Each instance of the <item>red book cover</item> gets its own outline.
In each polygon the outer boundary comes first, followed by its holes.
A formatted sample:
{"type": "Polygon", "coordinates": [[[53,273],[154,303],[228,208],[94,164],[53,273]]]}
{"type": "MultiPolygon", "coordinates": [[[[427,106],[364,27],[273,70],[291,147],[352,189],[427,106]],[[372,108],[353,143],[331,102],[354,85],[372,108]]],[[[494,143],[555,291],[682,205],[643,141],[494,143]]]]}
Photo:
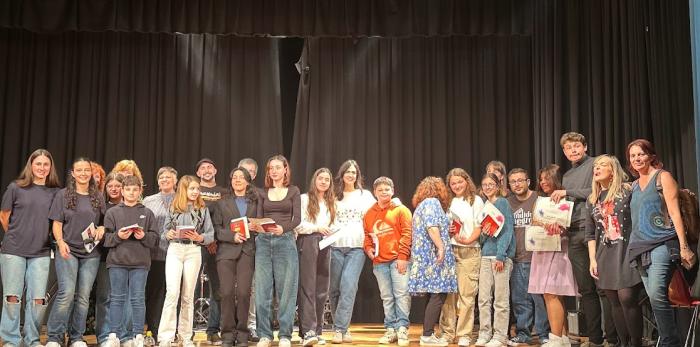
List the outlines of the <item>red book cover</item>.
{"type": "Polygon", "coordinates": [[[237,233],[244,237],[246,239],[250,238],[250,234],[248,224],[247,217],[241,217],[236,219],[232,219],[230,222],[230,229],[233,233],[237,233]]]}
{"type": "Polygon", "coordinates": [[[452,220],[453,231],[450,236],[454,236],[460,233],[463,227],[463,225],[460,221],[455,219],[456,220],[452,220]]]}
{"type": "Polygon", "coordinates": [[[491,215],[488,215],[482,220],[481,225],[482,230],[487,231],[489,232],[484,232],[489,236],[494,237],[492,236],[497,236],[499,232],[499,225],[496,221],[491,215]]]}

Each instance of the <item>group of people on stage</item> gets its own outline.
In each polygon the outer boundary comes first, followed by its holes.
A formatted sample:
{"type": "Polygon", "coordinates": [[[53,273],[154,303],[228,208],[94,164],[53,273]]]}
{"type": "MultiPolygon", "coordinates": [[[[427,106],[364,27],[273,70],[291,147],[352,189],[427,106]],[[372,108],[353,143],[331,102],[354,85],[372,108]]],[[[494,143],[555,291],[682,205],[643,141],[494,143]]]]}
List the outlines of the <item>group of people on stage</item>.
{"type": "Polygon", "coordinates": [[[562,175],[557,164],[546,165],[533,178],[524,168],[507,171],[503,162],[491,161],[478,182],[461,168],[450,169],[445,178],[425,177],[417,187],[409,206],[394,197],[394,182],[387,176],[378,177],[366,191],[360,167],[354,159],[345,161],[334,176],[329,168],[316,169],[304,194],[293,184],[288,159],[278,154],[266,160],[263,188],[253,185],[259,166],[248,157],[229,173],[225,187],[216,185],[216,163],[206,158],[195,164],[196,175],[179,176],[174,167],[161,167],[157,173],[159,193],[143,198],[143,178],[134,160],[120,160],[107,175],[101,166],[84,158],[74,160],[65,188],[61,189],[51,154],[42,148],[32,153],[18,178],[7,186],[0,207],[0,223],[6,232],[0,254],[4,295],[0,331],[4,347],[40,346],[39,331],[47,305],[46,290],[52,248],[59,287],[48,320],[48,347],[61,347],[67,339],[71,347],[86,347],[83,337],[91,291],[96,280],[96,339],[102,347],[144,346],[144,324],[156,335],[160,347],[169,347],[176,339],[184,347],[191,347],[195,289],[202,264],[206,264],[212,290],[208,335],[210,344],[269,347],[274,338],[272,320],[277,318],[279,346],[290,347],[296,310],[302,345],[327,344],[322,335],[324,306],[330,297],[333,319],[332,344],[353,343],[349,328],[360,275],[367,258],[371,260],[383,303],[385,332],[377,343],[407,346],[411,296],[426,297],[420,345],[499,346],[532,344],[532,328],[542,346],[569,346],[563,297],[580,295],[590,346],[601,346],[605,341],[622,346],[642,346],[642,316],[638,296],[645,289],[654,312],[661,346],[680,346],[667,290],[676,262],[690,267],[696,258],[688,243],[679,210],[677,182],[663,167],[650,141],[639,139],[629,143],[625,153],[629,171],[636,179],[631,184],[619,160],[612,155],[588,156],[585,136],[573,132],[564,134],[559,142],[572,168],[562,175]],[[565,199],[574,202],[570,226],[543,225],[549,235],[560,235],[561,251],[527,251],[524,232],[531,223],[536,199],[543,196],[555,202],[565,199]],[[480,212],[489,204],[506,217],[497,236],[480,226],[480,212]],[[249,238],[230,222],[247,216],[249,238]],[[472,341],[476,304],[479,309],[478,338],[472,341]],[[509,334],[511,307],[515,318],[515,336],[509,334]],[[20,310],[24,293],[24,326],[20,332],[20,310]],[[605,313],[605,330],[600,326],[605,313]]]}

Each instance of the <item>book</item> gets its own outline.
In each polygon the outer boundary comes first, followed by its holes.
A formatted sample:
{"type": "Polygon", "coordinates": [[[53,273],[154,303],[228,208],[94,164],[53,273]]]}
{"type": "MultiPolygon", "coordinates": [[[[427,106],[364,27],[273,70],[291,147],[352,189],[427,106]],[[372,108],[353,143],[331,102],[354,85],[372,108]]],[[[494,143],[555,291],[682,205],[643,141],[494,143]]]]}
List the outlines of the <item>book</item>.
{"type": "Polygon", "coordinates": [[[193,225],[179,225],[181,226],[176,226],[176,230],[175,238],[178,239],[187,239],[189,238],[185,236],[186,231],[190,231],[194,232],[195,230],[195,226],[193,225]]]}
{"type": "Polygon", "coordinates": [[[503,214],[490,202],[486,202],[482,210],[479,214],[479,218],[478,219],[482,229],[482,233],[483,233],[491,237],[497,237],[500,233],[502,229],[505,222],[505,218],[503,214]]]}
{"type": "Polygon", "coordinates": [[[233,218],[230,222],[230,229],[234,234],[238,233],[239,234],[246,239],[246,240],[250,238],[250,233],[249,229],[248,220],[246,216],[234,219],[233,218]]]}
{"type": "Polygon", "coordinates": [[[276,225],[276,223],[273,219],[269,218],[251,218],[251,222],[254,222],[262,226],[262,227],[265,231],[266,232],[270,232],[272,228],[276,225]]]}
{"type": "Polygon", "coordinates": [[[452,230],[450,230],[450,236],[453,237],[456,235],[461,233],[463,229],[463,223],[461,219],[454,212],[450,211],[449,213],[449,217],[451,222],[452,230]]]}
{"type": "Polygon", "coordinates": [[[81,233],[85,250],[90,254],[99,243],[99,240],[95,240],[96,234],[96,228],[93,222],[81,233]]]}
{"type": "Polygon", "coordinates": [[[129,239],[131,239],[136,240],[135,233],[139,231],[143,231],[142,227],[135,223],[131,225],[123,227],[118,230],[118,232],[128,231],[130,232],[129,239]]]}

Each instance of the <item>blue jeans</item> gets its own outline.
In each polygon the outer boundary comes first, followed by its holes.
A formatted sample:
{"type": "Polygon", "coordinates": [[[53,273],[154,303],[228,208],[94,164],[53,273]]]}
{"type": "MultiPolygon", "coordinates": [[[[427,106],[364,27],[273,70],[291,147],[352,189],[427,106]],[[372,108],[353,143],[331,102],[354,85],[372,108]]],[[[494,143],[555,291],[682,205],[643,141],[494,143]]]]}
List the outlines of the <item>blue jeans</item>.
{"type": "MultiPolygon", "coordinates": [[[[408,292],[409,269],[403,274],[399,274],[396,264],[396,260],[393,261],[374,265],[373,271],[377,281],[383,303],[384,313],[385,314],[384,323],[385,328],[392,328],[397,329],[400,327],[409,327],[409,317],[411,302],[411,298],[408,292]]],[[[411,268],[409,263],[408,269],[411,268]]]]}
{"type": "Polygon", "coordinates": [[[546,308],[542,294],[529,294],[528,290],[530,271],[530,262],[514,262],[510,280],[512,305],[514,316],[516,320],[516,334],[527,342],[531,342],[531,338],[530,329],[534,321],[535,330],[540,340],[547,339],[550,331],[546,308]]]}
{"type": "Polygon", "coordinates": [[[71,254],[65,259],[57,253],[55,260],[55,265],[58,284],[58,289],[48,321],[48,341],[63,344],[66,331],[68,331],[70,342],[83,341],[89,302],[89,297],[99,267],[100,257],[84,258],[77,258],[71,254]]]}
{"type": "Polygon", "coordinates": [[[642,271],[641,275],[643,283],[649,297],[650,302],[657,324],[660,342],[659,346],[680,346],[681,342],[677,335],[677,323],[675,319],[674,311],[670,304],[668,296],[668,286],[671,280],[673,272],[677,267],[671,262],[669,253],[666,245],[662,245],[655,248],[651,251],[651,263],[646,272],[642,271]]]}
{"type": "Polygon", "coordinates": [[[111,332],[119,336],[143,334],[143,329],[145,321],[145,287],[149,270],[138,268],[110,267],[109,272],[111,287],[109,315],[110,327],[111,332]],[[122,321],[129,306],[131,307],[132,317],[132,323],[131,327],[125,327],[122,321]],[[131,330],[126,333],[125,330],[131,330]],[[129,302],[127,305],[127,298],[129,302]]]}
{"type": "Polygon", "coordinates": [[[333,247],[331,253],[330,288],[329,293],[331,304],[331,310],[333,315],[334,331],[347,332],[352,317],[355,299],[358,288],[358,283],[361,272],[365,262],[366,256],[361,248],[337,248],[333,247]]]}
{"type": "Polygon", "coordinates": [[[46,308],[46,291],[50,262],[50,257],[26,258],[8,254],[1,254],[0,259],[2,260],[0,268],[2,278],[4,301],[0,326],[0,336],[4,342],[19,346],[22,339],[20,332],[20,316],[22,295],[26,282],[25,322],[24,327],[24,345],[30,347],[40,344],[40,328],[46,308]],[[15,296],[17,300],[14,304],[7,301],[8,296],[15,296]],[[43,304],[38,304],[34,300],[43,300],[43,304]]]}
{"type": "MultiPolygon", "coordinates": [[[[110,277],[109,272],[106,266],[106,262],[101,261],[96,279],[96,302],[95,313],[97,340],[98,344],[106,341],[111,331],[109,310],[110,308],[110,277]]],[[[117,335],[121,342],[125,342],[134,338],[127,327],[131,326],[131,307],[126,305],[121,321],[123,335],[117,335]]]]}
{"type": "Polygon", "coordinates": [[[278,316],[279,328],[279,338],[287,338],[291,340],[298,289],[299,266],[297,249],[293,233],[287,232],[279,236],[268,234],[260,234],[256,236],[255,271],[255,283],[256,293],[255,297],[257,332],[260,338],[265,337],[273,339],[271,323],[272,311],[273,284],[279,306],[278,316]]]}

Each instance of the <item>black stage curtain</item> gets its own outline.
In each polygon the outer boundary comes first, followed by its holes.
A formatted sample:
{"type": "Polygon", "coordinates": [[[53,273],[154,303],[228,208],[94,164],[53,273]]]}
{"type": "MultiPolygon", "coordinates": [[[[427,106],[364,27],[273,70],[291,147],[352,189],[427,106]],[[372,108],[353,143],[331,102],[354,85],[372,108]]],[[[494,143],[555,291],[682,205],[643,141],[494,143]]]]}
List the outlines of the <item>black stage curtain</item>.
{"type": "Polygon", "coordinates": [[[0,182],[3,187],[16,177],[32,150],[43,147],[52,151],[60,175],[77,156],[87,156],[103,164],[108,172],[119,159],[129,158],[137,161],[148,185],[147,193],[157,191],[155,176],[158,166],[167,165],[175,167],[181,174],[192,173],[200,156],[208,156],[218,164],[220,184],[226,185],[229,170],[244,156],[263,158],[282,151],[282,136],[278,64],[277,39],[263,38],[242,38],[231,36],[122,33],[110,32],[99,33],[73,32],[56,35],[37,34],[17,29],[0,29],[0,123],[1,127],[0,156],[2,163],[0,182]]]}
{"type": "Polygon", "coordinates": [[[647,138],[654,143],[665,166],[685,186],[697,192],[697,177],[694,127],[688,2],[680,0],[581,0],[573,1],[544,0],[536,2],[533,41],[533,125],[535,132],[535,142],[531,149],[535,168],[551,162],[567,164],[558,144],[558,137],[571,128],[586,135],[589,142],[589,153],[596,155],[604,153],[614,154],[626,165],[624,154],[626,145],[635,138],[647,138]]]}
{"type": "Polygon", "coordinates": [[[0,27],[17,28],[40,32],[85,31],[116,31],[162,33],[207,33],[266,36],[293,36],[306,37],[332,36],[336,37],[401,36],[495,35],[529,34],[532,30],[531,15],[532,0],[338,0],[331,1],[319,0],[165,0],[153,1],[131,0],[8,0],[0,2],[0,27]]]}

